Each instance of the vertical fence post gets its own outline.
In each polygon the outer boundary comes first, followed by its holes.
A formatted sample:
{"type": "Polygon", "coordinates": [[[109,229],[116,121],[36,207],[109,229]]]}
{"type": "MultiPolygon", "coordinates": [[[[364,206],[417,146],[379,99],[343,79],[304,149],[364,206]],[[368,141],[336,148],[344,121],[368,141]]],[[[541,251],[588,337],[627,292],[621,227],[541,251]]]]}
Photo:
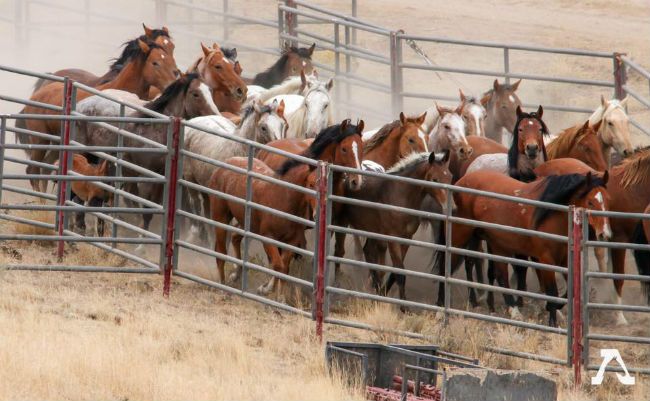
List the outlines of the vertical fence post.
{"type": "Polygon", "coordinates": [[[278,25],[278,38],[279,42],[278,44],[280,49],[282,50],[284,46],[284,40],[281,36],[286,33],[285,30],[285,18],[284,11],[279,7],[283,4],[280,2],[278,2],[278,21],[277,19],[278,25]]]}
{"type": "Polygon", "coordinates": [[[509,48],[505,47],[503,49],[504,65],[505,83],[508,84],[510,83],[510,79],[509,75],[510,71],[509,54],[509,48]]]}
{"type": "MultiPolygon", "coordinates": [[[[121,164],[116,162],[115,165],[115,177],[122,177],[122,168],[121,164]]],[[[118,234],[118,225],[114,223],[111,229],[111,234],[112,238],[117,238],[118,234]]],[[[113,193],[113,206],[118,207],[120,200],[120,195],[117,193],[113,193]]],[[[117,147],[122,149],[123,145],[123,135],[118,132],[117,137],[117,147]]],[[[119,117],[123,118],[125,115],[125,107],[122,103],[120,106],[119,117]]],[[[114,186],[116,192],[122,188],[122,183],[119,181],[115,181],[114,186]]],[[[116,157],[119,161],[123,159],[123,152],[118,151],[116,153],[116,157]]],[[[118,126],[118,130],[124,129],[124,123],[119,121],[118,126]]],[[[111,245],[114,249],[117,245],[117,242],[113,242],[111,245]]],[[[113,219],[117,219],[117,215],[113,215],[113,219]]]]}
{"type": "Polygon", "coordinates": [[[23,43],[25,39],[25,30],[26,32],[25,23],[25,18],[24,9],[27,5],[27,2],[23,0],[14,0],[14,22],[15,36],[17,43],[23,43]]]}
{"type": "Polygon", "coordinates": [[[452,243],[452,222],[450,221],[453,198],[453,193],[447,188],[447,201],[445,213],[445,247],[444,288],[445,292],[444,305],[444,319],[445,325],[448,321],[448,312],[450,307],[451,285],[449,285],[449,279],[451,275],[451,263],[452,255],[451,251],[452,243]]]}
{"type": "Polygon", "coordinates": [[[627,81],[627,74],[625,69],[625,65],[620,57],[622,53],[614,53],[613,58],[614,75],[615,93],[615,98],[621,100],[626,96],[626,92],[623,87],[627,81]]]}
{"type": "Polygon", "coordinates": [[[176,209],[176,200],[179,168],[178,163],[180,147],[180,141],[181,119],[177,117],[173,117],[171,122],[172,126],[172,131],[171,144],[168,142],[169,157],[168,180],[166,184],[167,188],[166,193],[167,199],[166,204],[165,229],[164,233],[165,237],[163,244],[165,251],[163,293],[164,297],[168,297],[170,292],[171,278],[174,256],[174,237],[176,209]]]}
{"type": "Polygon", "coordinates": [[[570,209],[570,216],[572,223],[572,228],[571,232],[573,252],[572,253],[573,258],[572,263],[573,271],[569,272],[572,276],[572,291],[573,297],[572,304],[573,314],[571,323],[572,327],[572,363],[574,370],[574,386],[577,387],[581,385],[582,358],[582,295],[581,281],[582,275],[581,271],[582,263],[582,256],[581,247],[583,244],[583,212],[581,208],[576,208],[572,206],[570,209]]]}
{"type": "Polygon", "coordinates": [[[166,7],[165,0],[155,0],[155,5],[156,25],[158,26],[162,26],[166,21],[166,7]]]}
{"type": "MultiPolygon", "coordinates": [[[[356,19],[358,16],[358,9],[357,0],[352,0],[351,8],[352,16],[356,19]]],[[[357,32],[356,28],[352,28],[352,44],[355,45],[357,44],[357,32]]]]}
{"type": "MultiPolygon", "coordinates": [[[[68,115],[71,115],[76,109],[77,88],[75,87],[73,81],[70,82],[71,88],[71,94],[68,105],[69,111],[68,115]]],[[[71,141],[75,141],[76,137],[76,123],[72,121],[69,122],[68,131],[69,131],[68,138],[66,145],[69,145],[71,141]]],[[[67,203],[68,199],[71,199],[72,186],[70,182],[70,185],[66,184],[63,202],[64,206],[67,203]]],[[[73,164],[74,152],[71,157],[69,153],[66,161],[67,165],[66,171],[69,171],[73,169],[73,164]]],[[[68,228],[68,221],[70,216],[68,213],[64,213],[63,218],[63,224],[64,230],[68,228]]]]}
{"type": "Polygon", "coordinates": [[[392,31],[390,34],[390,47],[391,91],[391,107],[393,116],[397,115],[403,109],[402,98],[403,87],[402,78],[402,73],[400,65],[402,56],[401,47],[401,42],[397,35],[403,32],[401,31],[392,31]]]}
{"type": "Polygon", "coordinates": [[[589,284],[589,247],[585,243],[589,237],[589,224],[586,224],[587,220],[587,211],[583,209],[582,214],[583,229],[581,238],[582,242],[580,247],[582,253],[581,262],[581,280],[580,280],[582,288],[581,301],[581,313],[582,327],[581,331],[582,337],[582,352],[581,359],[584,366],[588,366],[589,358],[589,340],[588,336],[589,328],[589,293],[590,289],[589,284]]]}
{"type": "MultiPolygon", "coordinates": [[[[335,71],[334,78],[336,83],[334,87],[335,95],[335,104],[338,105],[341,103],[341,92],[339,76],[341,72],[340,47],[340,25],[336,22],[334,22],[334,43],[335,71]]],[[[336,116],[337,120],[341,118],[342,107],[336,107],[336,116]]]]}
{"type": "Polygon", "coordinates": [[[222,37],[223,42],[227,42],[229,38],[229,20],[228,16],[229,8],[229,1],[227,0],[222,0],[222,6],[223,15],[222,19],[223,25],[223,39],[222,37]]]}
{"type": "MultiPolygon", "coordinates": [[[[345,84],[346,89],[345,94],[347,101],[350,102],[352,94],[351,91],[351,86],[349,81],[349,77],[351,73],[351,64],[352,60],[350,55],[346,53],[345,58],[345,71],[346,75],[345,84]]],[[[346,25],[345,27],[344,34],[345,49],[348,51],[350,50],[351,37],[350,36],[350,27],[346,25]]]]}
{"type": "Polygon", "coordinates": [[[319,341],[322,341],[322,337],[324,316],[325,280],[325,270],[328,240],[327,239],[328,234],[327,227],[328,221],[327,217],[328,203],[328,198],[327,194],[328,190],[329,167],[327,163],[320,161],[318,167],[317,202],[318,208],[316,229],[318,233],[317,246],[315,250],[316,268],[316,276],[314,279],[315,284],[314,288],[315,310],[316,332],[319,341]]]}
{"type": "MultiPolygon", "coordinates": [[[[63,114],[67,116],[71,115],[72,95],[72,80],[65,76],[64,84],[63,114]]],[[[68,164],[69,151],[66,149],[60,151],[59,158],[59,175],[64,176],[68,174],[68,164]]],[[[57,206],[62,208],[65,204],[67,181],[60,178],[58,182],[58,188],[57,206]]],[[[68,146],[70,141],[70,120],[64,120],[62,123],[62,128],[60,144],[64,146],[68,146]]],[[[65,213],[63,209],[59,209],[56,213],[56,226],[59,237],[63,236],[65,219],[64,217],[65,213]]],[[[65,242],[61,240],[58,241],[57,256],[59,261],[63,258],[65,242]]]]}
{"type": "MultiPolygon", "coordinates": [[[[297,36],[296,28],[298,23],[297,16],[292,12],[285,12],[285,26],[289,36],[293,37],[297,36]]],[[[296,8],[296,4],[294,0],[285,0],[285,6],[292,8],[296,8]]],[[[291,38],[290,43],[291,46],[296,46],[297,44],[295,40],[291,38]]]]}
{"type": "Polygon", "coordinates": [[[248,267],[249,255],[250,239],[249,234],[251,230],[251,216],[252,210],[251,206],[253,191],[252,187],[253,183],[253,178],[250,174],[253,170],[255,148],[249,144],[248,147],[247,162],[246,185],[246,197],[244,221],[243,249],[241,271],[241,286],[242,292],[246,292],[248,285],[248,267]]]}
{"type": "Polygon", "coordinates": [[[6,117],[2,116],[4,117],[0,117],[0,204],[2,204],[2,186],[4,182],[3,178],[4,172],[4,158],[5,154],[6,132],[6,117]]]}

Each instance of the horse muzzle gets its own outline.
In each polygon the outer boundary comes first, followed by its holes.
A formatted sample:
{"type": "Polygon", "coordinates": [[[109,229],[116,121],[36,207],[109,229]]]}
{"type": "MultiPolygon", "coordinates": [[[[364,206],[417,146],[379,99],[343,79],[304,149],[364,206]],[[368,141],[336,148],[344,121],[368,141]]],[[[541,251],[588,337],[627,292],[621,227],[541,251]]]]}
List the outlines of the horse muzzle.
{"type": "Polygon", "coordinates": [[[525,153],[528,158],[531,159],[536,159],[538,155],[539,151],[539,146],[536,144],[532,145],[526,145],[525,149],[525,153]]]}

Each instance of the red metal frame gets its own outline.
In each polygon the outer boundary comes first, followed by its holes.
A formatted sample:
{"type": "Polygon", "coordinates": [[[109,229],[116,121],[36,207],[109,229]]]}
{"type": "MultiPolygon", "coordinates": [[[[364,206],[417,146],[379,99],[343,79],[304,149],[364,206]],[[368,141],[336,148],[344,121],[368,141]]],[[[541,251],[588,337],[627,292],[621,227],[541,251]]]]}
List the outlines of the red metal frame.
{"type": "Polygon", "coordinates": [[[329,171],[327,163],[321,161],[318,168],[319,176],[317,189],[318,193],[318,246],[316,255],[317,261],[317,271],[315,293],[316,291],[316,333],[319,340],[322,341],[323,324],[324,316],[323,307],[324,309],[325,283],[324,275],[326,259],[327,227],[327,203],[328,175],[329,171]]]}
{"type": "Polygon", "coordinates": [[[582,263],[583,217],[583,212],[582,208],[575,208],[571,207],[572,229],[572,239],[573,261],[572,265],[573,269],[572,273],[573,289],[573,316],[571,324],[572,326],[572,363],[574,370],[574,385],[577,387],[581,385],[582,362],[582,323],[582,283],[581,278],[582,263]]]}
{"type": "MultiPolygon", "coordinates": [[[[64,106],[63,115],[71,116],[72,99],[73,81],[67,78],[64,82],[64,106]]],[[[58,186],[58,191],[57,206],[61,207],[65,205],[65,201],[67,182],[66,180],[60,180],[58,186]]],[[[70,120],[65,120],[63,123],[63,137],[60,144],[67,146],[70,142],[70,120]]],[[[64,149],[60,163],[61,171],[61,175],[67,175],[68,171],[68,165],[69,151],[64,149]]],[[[57,211],[58,215],[58,225],[57,229],[59,237],[62,237],[64,232],[64,210],[61,209],[57,211]]],[[[65,242],[61,240],[58,243],[57,254],[59,261],[63,258],[64,252],[65,242]]]]}
{"type": "Polygon", "coordinates": [[[167,222],[166,229],[165,252],[165,258],[163,292],[164,297],[168,297],[170,292],[171,278],[173,267],[174,245],[174,232],[176,204],[176,190],[178,179],[178,165],[180,146],[180,135],[181,119],[174,116],[173,121],[172,143],[173,153],[171,156],[170,175],[168,184],[168,198],[166,216],[167,222]]]}

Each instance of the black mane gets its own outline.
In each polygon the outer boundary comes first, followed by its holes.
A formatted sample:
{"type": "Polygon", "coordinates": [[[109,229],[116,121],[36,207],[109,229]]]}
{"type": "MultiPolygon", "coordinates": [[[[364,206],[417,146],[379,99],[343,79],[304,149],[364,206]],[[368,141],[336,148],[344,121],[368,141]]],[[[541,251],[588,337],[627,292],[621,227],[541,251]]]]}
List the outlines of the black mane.
{"type": "Polygon", "coordinates": [[[284,70],[289,57],[289,53],[295,53],[300,57],[306,59],[311,60],[310,49],[308,48],[302,48],[291,46],[283,52],[279,59],[271,66],[264,71],[259,73],[254,77],[253,84],[268,88],[273,86],[282,82],[284,78],[283,73],[284,70]]]}
{"type": "MultiPolygon", "coordinates": [[[[333,143],[339,143],[348,137],[357,134],[357,125],[351,124],[348,118],[345,130],[341,130],[341,124],[338,124],[325,128],[317,135],[312,143],[301,155],[313,159],[318,159],[326,148],[333,143]]],[[[280,176],[285,175],[288,171],[297,166],[303,164],[303,162],[293,159],[287,159],[276,172],[280,176]]]]}
{"type": "MultiPolygon", "coordinates": [[[[567,205],[569,201],[573,196],[577,190],[583,187],[582,192],[578,197],[582,197],[594,188],[599,187],[605,187],[605,183],[602,177],[591,175],[591,179],[587,187],[587,175],[575,173],[573,174],[547,176],[543,181],[546,185],[542,194],[538,201],[563,205],[567,205]]],[[[537,207],[534,212],[533,217],[533,226],[536,230],[542,222],[551,214],[552,210],[544,207],[537,207]]]]}
{"type": "Polygon", "coordinates": [[[181,93],[185,94],[187,91],[191,83],[195,79],[199,79],[199,75],[196,73],[189,73],[182,76],[166,87],[160,96],[146,104],[144,107],[151,110],[162,114],[165,109],[172,100],[181,93]]]}
{"type": "MultiPolygon", "coordinates": [[[[536,177],[533,172],[522,172],[518,171],[518,163],[519,153],[518,148],[519,134],[518,129],[522,120],[527,119],[534,119],[538,121],[542,128],[542,135],[546,136],[550,135],[549,131],[546,125],[536,112],[528,113],[522,112],[519,116],[514,126],[513,133],[512,131],[513,139],[511,145],[508,151],[508,156],[507,160],[508,164],[508,172],[511,177],[518,180],[526,182],[533,181],[536,177]]],[[[544,162],[548,160],[545,146],[542,146],[542,150],[544,158],[544,162]]]]}
{"type": "Polygon", "coordinates": [[[163,29],[153,29],[153,39],[148,38],[146,35],[142,35],[132,40],[123,43],[124,48],[121,54],[118,58],[115,58],[109,68],[109,71],[114,72],[118,72],[132,59],[143,54],[138,43],[138,39],[144,42],[151,48],[162,48],[153,41],[158,37],[164,36],[169,38],[169,35],[163,29]]]}

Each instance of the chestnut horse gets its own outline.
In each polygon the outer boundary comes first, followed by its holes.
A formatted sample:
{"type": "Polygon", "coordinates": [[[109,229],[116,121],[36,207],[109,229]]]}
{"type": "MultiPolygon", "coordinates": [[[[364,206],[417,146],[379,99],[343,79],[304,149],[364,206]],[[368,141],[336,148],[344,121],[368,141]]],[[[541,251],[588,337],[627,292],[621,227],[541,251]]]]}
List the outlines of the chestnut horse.
{"type": "Polygon", "coordinates": [[[239,62],[234,62],[226,56],[225,52],[215,42],[210,49],[201,42],[201,47],[203,55],[195,61],[187,72],[196,72],[212,91],[213,100],[220,112],[224,112],[236,114],[240,112],[242,104],[247,99],[247,87],[240,75],[241,69],[237,68],[239,62]]]}
{"type": "MultiPolygon", "coordinates": [[[[131,50],[138,47],[137,39],[147,42],[154,42],[166,51],[166,53],[173,56],[175,46],[170,37],[168,28],[163,26],[162,29],[152,29],[143,24],[144,34],[133,40],[124,43],[125,48],[121,56],[115,59],[109,68],[108,72],[101,76],[97,76],[90,72],[80,69],[73,68],[60,70],[52,74],[63,77],[67,77],[88,86],[95,87],[115,79],[121,70],[128,61],[128,55],[131,54],[131,50]]],[[[43,86],[52,82],[43,78],[39,78],[34,87],[34,93],[43,86]]]]}
{"type": "Polygon", "coordinates": [[[505,145],[509,147],[511,138],[505,140],[502,135],[504,128],[508,133],[513,132],[517,119],[516,108],[522,106],[521,101],[515,92],[516,92],[522,80],[519,80],[513,84],[500,84],[496,78],[493,84],[493,88],[484,94],[481,99],[481,103],[487,111],[485,122],[485,132],[487,137],[505,145]]]}
{"type": "Polygon", "coordinates": [[[462,177],[466,173],[467,169],[475,159],[482,155],[499,153],[508,154],[508,148],[501,144],[486,137],[468,136],[467,139],[469,146],[471,146],[473,150],[472,154],[466,158],[461,158],[453,152],[450,156],[450,163],[449,168],[453,176],[452,182],[455,182],[462,177]]]}
{"type": "Polygon", "coordinates": [[[599,139],[597,133],[601,126],[602,120],[591,126],[588,119],[584,124],[571,127],[564,130],[552,140],[546,144],[547,153],[550,160],[561,158],[572,158],[580,160],[595,170],[601,172],[605,171],[608,167],[607,161],[604,155],[600,140],[599,139]]]}
{"type": "MultiPolygon", "coordinates": [[[[447,205],[447,192],[443,189],[409,183],[381,177],[367,176],[361,190],[348,190],[345,195],[351,198],[417,210],[421,210],[425,198],[431,196],[442,209],[447,205]]],[[[344,205],[344,222],[354,229],[402,238],[411,239],[420,226],[420,217],[396,211],[379,209],[369,206],[344,205]]],[[[451,183],[451,174],[448,169],[449,150],[439,153],[430,152],[413,153],[390,168],[385,174],[401,177],[447,184],[451,183]]],[[[385,265],[385,250],[389,250],[393,266],[404,270],[404,260],[409,247],[395,242],[389,242],[368,238],[362,249],[366,262],[385,265]]],[[[390,274],[384,285],[382,285],[380,276],[376,270],[372,269],[371,274],[374,288],[380,293],[387,293],[394,283],[398,283],[400,299],[406,299],[405,286],[406,279],[404,275],[390,274]]]]}
{"type": "Polygon", "coordinates": [[[400,113],[399,119],[385,125],[371,137],[364,141],[364,149],[363,160],[369,160],[378,164],[385,168],[395,165],[397,162],[412,153],[419,153],[428,151],[428,141],[427,134],[423,132],[420,128],[426,117],[426,113],[418,117],[406,117],[404,113],[400,113]]]}
{"type": "Polygon", "coordinates": [[[548,128],[542,119],[543,109],[540,104],[536,113],[524,113],[518,105],[516,112],[517,118],[513,132],[513,140],[507,155],[499,153],[482,155],[475,159],[467,169],[467,173],[482,170],[491,170],[509,175],[513,178],[527,182],[535,179],[533,169],[548,159],[544,142],[544,138],[549,135],[548,128]]]}
{"type": "MultiPolygon", "coordinates": [[[[252,201],[270,208],[301,217],[310,217],[310,209],[315,212],[315,198],[273,183],[253,179],[252,184],[252,201]]],[[[251,232],[292,245],[304,248],[306,241],[304,232],[307,227],[299,223],[261,211],[256,208],[251,211],[251,232]]],[[[310,147],[314,154],[327,151],[346,159],[348,164],[352,154],[351,149],[358,141],[361,131],[346,119],[343,123],[328,128],[322,132],[310,147]],[[346,146],[346,153],[336,151],[339,146],[346,146]]],[[[254,159],[254,169],[257,173],[275,177],[297,185],[306,186],[314,183],[314,166],[288,160],[276,174],[260,160],[254,159]]],[[[211,189],[233,196],[246,199],[246,175],[219,167],[213,174],[210,183],[211,189]]],[[[210,195],[210,207],[212,220],[228,225],[234,217],[239,225],[243,225],[245,208],[240,203],[229,201],[218,196],[210,195]]],[[[274,270],[288,274],[289,264],[294,252],[279,249],[265,242],[264,249],[274,270]]],[[[216,227],[215,251],[227,255],[227,230],[216,227]]],[[[274,291],[277,280],[274,276],[268,283],[259,287],[258,292],[265,294],[274,291]]],[[[226,163],[246,169],[247,158],[237,157],[228,159],[226,163]]],[[[225,283],[224,261],[217,257],[217,266],[220,282],[225,283]]],[[[240,243],[242,238],[233,236],[233,243],[237,258],[241,259],[240,243]]],[[[236,270],[232,278],[237,278],[240,273],[236,270]]]]}
{"type": "MultiPolygon", "coordinates": [[[[455,184],[462,187],[508,195],[514,195],[522,198],[567,205],[571,204],[587,208],[591,204],[599,204],[601,199],[606,202],[605,180],[590,174],[572,174],[546,177],[531,183],[524,183],[500,173],[492,171],[479,171],[465,175],[455,184]]],[[[568,217],[566,212],[555,212],[545,208],[466,193],[454,193],[458,217],[479,221],[567,236],[568,217]]],[[[532,258],[541,263],[558,266],[567,266],[567,244],[559,242],[488,228],[483,228],[457,223],[452,231],[452,247],[466,248],[473,240],[481,239],[486,240],[491,253],[500,256],[511,257],[520,255],[532,258]]],[[[558,293],[554,272],[546,270],[536,269],[541,288],[547,295],[557,297],[558,293]]],[[[591,216],[590,223],[599,238],[606,238],[607,217],[591,216]]],[[[509,288],[507,263],[494,262],[496,277],[502,287],[509,288]]],[[[557,326],[556,310],[562,305],[549,301],[546,305],[549,315],[549,326],[557,326]]],[[[506,303],[513,317],[519,314],[513,297],[505,293],[506,303]]],[[[434,271],[442,272],[444,254],[439,252],[435,257],[434,271]]],[[[452,272],[457,269],[462,261],[462,256],[453,253],[451,262],[452,272]]],[[[441,283],[438,295],[438,305],[444,304],[444,283],[441,283]]]]}
{"type": "Polygon", "coordinates": [[[279,59],[273,65],[263,72],[257,74],[250,84],[260,86],[268,89],[275,85],[279,84],[289,77],[300,75],[301,71],[309,75],[313,69],[311,58],[315,49],[315,43],[308,48],[300,48],[292,46],[285,46],[279,59]]]}

